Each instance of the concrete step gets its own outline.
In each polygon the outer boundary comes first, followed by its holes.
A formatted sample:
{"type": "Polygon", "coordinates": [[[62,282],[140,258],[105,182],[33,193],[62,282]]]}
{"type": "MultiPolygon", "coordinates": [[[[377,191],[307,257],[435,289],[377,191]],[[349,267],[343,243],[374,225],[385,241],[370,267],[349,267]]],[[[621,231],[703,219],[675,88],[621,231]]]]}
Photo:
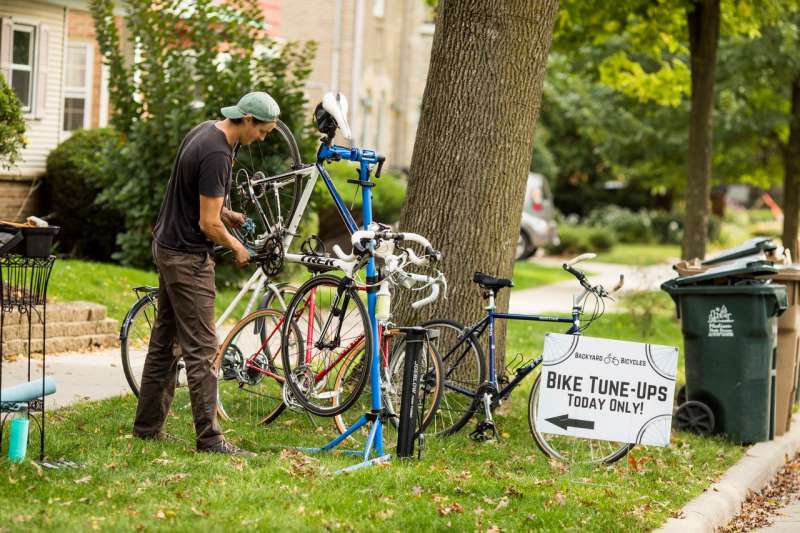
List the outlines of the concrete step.
{"type": "MultiPolygon", "coordinates": [[[[53,337],[48,337],[46,341],[47,355],[58,353],[69,352],[79,352],[118,347],[120,342],[117,333],[96,334],[53,337]]],[[[11,356],[25,356],[28,351],[28,339],[8,340],[2,344],[2,351],[4,358],[11,356]]],[[[42,348],[42,337],[32,337],[31,342],[32,354],[41,354],[42,348]]]]}
{"type": "MultiPolygon", "coordinates": [[[[67,322],[51,322],[48,317],[46,329],[48,338],[53,337],[81,336],[95,334],[110,334],[119,333],[119,324],[116,320],[107,318],[97,321],[67,322]]],[[[24,322],[21,324],[3,327],[3,336],[4,340],[28,339],[28,324],[24,322]]],[[[30,328],[32,337],[41,337],[42,333],[43,325],[39,323],[33,323],[30,328]]]]}

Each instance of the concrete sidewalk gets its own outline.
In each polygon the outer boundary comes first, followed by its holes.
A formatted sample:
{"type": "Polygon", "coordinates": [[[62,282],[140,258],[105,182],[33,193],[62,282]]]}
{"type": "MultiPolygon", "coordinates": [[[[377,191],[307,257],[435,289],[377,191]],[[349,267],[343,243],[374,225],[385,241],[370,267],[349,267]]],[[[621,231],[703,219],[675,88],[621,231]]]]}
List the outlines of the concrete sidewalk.
{"type": "MultiPolygon", "coordinates": [[[[772,525],[755,530],[757,533],[795,533],[800,531],[800,501],[795,501],[794,503],[779,510],[776,518],[772,525]]],[[[795,496],[800,497],[800,495],[795,496]]]]}
{"type": "MultiPolygon", "coordinates": [[[[660,283],[677,276],[669,264],[640,267],[587,261],[581,264],[580,268],[591,273],[588,278],[593,285],[600,284],[610,290],[618,283],[620,274],[624,275],[624,285],[619,295],[632,291],[659,290],[660,283]]],[[[571,309],[573,296],[580,293],[581,288],[575,279],[526,290],[512,291],[510,299],[509,312],[530,314],[550,312],[568,313],[571,309]]],[[[533,261],[541,265],[561,267],[563,260],[548,258],[537,258],[533,261]]],[[[617,309],[617,302],[606,299],[606,311],[617,309]]]]}

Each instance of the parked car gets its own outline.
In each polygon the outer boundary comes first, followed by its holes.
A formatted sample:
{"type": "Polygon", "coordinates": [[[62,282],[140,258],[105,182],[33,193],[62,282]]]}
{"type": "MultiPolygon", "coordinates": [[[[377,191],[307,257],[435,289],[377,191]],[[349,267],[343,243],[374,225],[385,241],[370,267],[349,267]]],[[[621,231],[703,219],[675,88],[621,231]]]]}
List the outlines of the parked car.
{"type": "Polygon", "coordinates": [[[554,207],[552,194],[546,178],[540,174],[529,172],[521,220],[520,233],[516,251],[516,260],[522,260],[530,257],[541,247],[553,244],[558,244],[559,240],[556,224],[554,218],[554,207]]]}

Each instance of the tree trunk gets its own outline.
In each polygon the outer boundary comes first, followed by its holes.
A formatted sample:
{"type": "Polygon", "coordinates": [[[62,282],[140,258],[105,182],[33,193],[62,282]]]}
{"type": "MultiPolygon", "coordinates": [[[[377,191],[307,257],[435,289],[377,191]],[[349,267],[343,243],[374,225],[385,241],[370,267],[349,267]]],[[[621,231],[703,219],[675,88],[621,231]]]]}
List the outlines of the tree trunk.
{"type": "Polygon", "coordinates": [[[684,235],[682,249],[682,258],[689,259],[696,257],[703,258],[705,254],[708,229],[709,201],[711,178],[712,140],[712,130],[716,57],[719,38],[720,14],[720,0],[695,0],[687,14],[691,61],[691,110],[688,153],[688,170],[685,199],[684,235]]]}
{"type": "Polygon", "coordinates": [[[800,74],[792,81],[791,99],[790,133],[788,143],[783,150],[784,164],[784,218],[782,239],[784,247],[790,249],[793,262],[799,262],[797,241],[798,237],[800,212],[800,74]]]}
{"type": "MultiPolygon", "coordinates": [[[[555,16],[558,6],[558,0],[445,0],[440,3],[432,49],[430,66],[412,158],[406,202],[401,214],[400,229],[425,235],[445,255],[441,265],[449,284],[448,296],[416,313],[410,309],[409,302],[421,294],[398,289],[393,307],[397,324],[413,324],[432,317],[448,318],[464,322],[474,321],[482,315],[484,306],[480,289],[472,282],[473,272],[480,271],[499,277],[511,277],[515,246],[518,238],[522,205],[555,16]]],[[[505,326],[499,320],[496,335],[500,370],[505,326]]],[[[500,292],[499,309],[508,309],[509,290],[505,289],[500,292]]]]}

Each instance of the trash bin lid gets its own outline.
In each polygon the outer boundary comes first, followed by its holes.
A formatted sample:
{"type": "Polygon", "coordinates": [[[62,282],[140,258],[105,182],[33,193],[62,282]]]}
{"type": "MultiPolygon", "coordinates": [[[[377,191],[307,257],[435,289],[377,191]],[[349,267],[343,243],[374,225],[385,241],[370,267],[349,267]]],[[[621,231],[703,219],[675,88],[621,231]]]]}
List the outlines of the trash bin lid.
{"type": "Polygon", "coordinates": [[[768,237],[757,237],[747,241],[736,247],[724,251],[713,257],[702,262],[703,265],[712,265],[736,259],[759,254],[777,249],[777,245],[772,242],[772,238],[768,237]]]}
{"type": "Polygon", "coordinates": [[[752,258],[746,257],[739,260],[728,263],[724,265],[712,268],[700,273],[688,276],[680,277],[673,280],[677,286],[706,285],[717,283],[724,283],[727,279],[734,282],[744,279],[752,279],[760,276],[773,275],[778,272],[778,268],[772,262],[759,260],[753,261],[752,258]]]}

